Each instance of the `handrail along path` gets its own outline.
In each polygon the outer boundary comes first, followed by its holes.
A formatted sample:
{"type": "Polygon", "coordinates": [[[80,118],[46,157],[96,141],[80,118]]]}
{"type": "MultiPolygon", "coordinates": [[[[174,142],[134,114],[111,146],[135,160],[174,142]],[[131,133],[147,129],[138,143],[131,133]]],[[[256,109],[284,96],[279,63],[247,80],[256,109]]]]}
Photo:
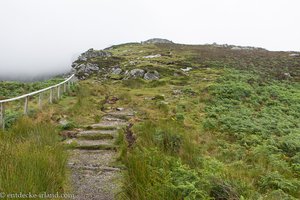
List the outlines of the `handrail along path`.
{"type": "Polygon", "coordinates": [[[54,89],[57,89],[57,96],[58,100],[60,98],[62,93],[68,91],[66,90],[70,90],[70,86],[74,83],[75,79],[75,74],[72,74],[71,76],[64,81],[55,85],[36,91],[26,94],[16,97],[8,99],[0,100],[0,128],[5,129],[5,104],[11,102],[18,100],[25,99],[24,110],[24,114],[27,115],[28,113],[28,107],[29,97],[39,94],[39,97],[38,102],[40,109],[42,106],[42,93],[47,92],[45,91],[50,91],[49,99],[49,103],[51,103],[53,102],[54,94],[54,89]],[[61,91],[61,86],[63,86],[63,91],[61,91]]]}

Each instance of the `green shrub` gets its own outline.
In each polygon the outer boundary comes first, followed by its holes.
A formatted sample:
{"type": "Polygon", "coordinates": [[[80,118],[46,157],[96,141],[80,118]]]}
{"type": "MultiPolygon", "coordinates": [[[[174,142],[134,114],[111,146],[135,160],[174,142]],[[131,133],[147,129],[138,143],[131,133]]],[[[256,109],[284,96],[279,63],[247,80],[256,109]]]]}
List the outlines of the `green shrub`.
{"type": "Polygon", "coordinates": [[[133,151],[128,157],[125,163],[128,168],[128,170],[125,175],[124,193],[123,198],[140,200],[154,199],[162,200],[169,199],[175,200],[186,199],[190,200],[201,199],[211,199],[206,190],[206,182],[200,178],[200,176],[193,170],[184,165],[177,159],[165,156],[155,149],[149,149],[141,148],[133,151]]]}
{"type": "Polygon", "coordinates": [[[260,189],[265,192],[271,189],[272,190],[277,190],[279,189],[285,192],[290,193],[294,193],[300,190],[300,182],[295,180],[289,180],[285,178],[280,174],[277,172],[268,172],[266,175],[261,177],[259,183],[260,189]]]}
{"type": "Polygon", "coordinates": [[[288,156],[292,157],[296,155],[296,153],[300,152],[300,132],[296,132],[293,134],[291,134],[281,137],[279,143],[278,142],[278,147],[284,151],[288,156]]]}

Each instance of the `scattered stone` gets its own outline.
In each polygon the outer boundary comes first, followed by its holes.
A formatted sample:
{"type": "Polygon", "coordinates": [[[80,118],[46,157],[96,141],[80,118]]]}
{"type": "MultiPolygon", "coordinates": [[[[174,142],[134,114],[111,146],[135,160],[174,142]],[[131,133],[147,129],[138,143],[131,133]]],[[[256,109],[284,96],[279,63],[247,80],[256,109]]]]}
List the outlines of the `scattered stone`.
{"type": "Polygon", "coordinates": [[[113,97],[115,96],[106,98],[106,103],[109,104],[114,104],[120,99],[117,97],[113,97]]]}
{"type": "Polygon", "coordinates": [[[65,126],[69,123],[68,120],[64,119],[60,119],[59,122],[59,123],[61,126],[65,126]]]}
{"type": "Polygon", "coordinates": [[[113,67],[111,73],[115,75],[120,75],[122,73],[122,69],[118,67],[114,67],[114,69],[113,67]]]}
{"type": "Polygon", "coordinates": [[[182,94],[182,91],[180,90],[173,90],[172,93],[174,95],[178,95],[182,94]]]}
{"type": "Polygon", "coordinates": [[[244,46],[239,46],[227,45],[226,48],[229,47],[231,47],[231,50],[267,50],[259,47],[244,46]]]}
{"type": "Polygon", "coordinates": [[[232,47],[231,50],[242,50],[242,48],[238,47],[232,47]]]}
{"type": "Polygon", "coordinates": [[[187,72],[193,69],[190,67],[186,67],[188,68],[183,69],[185,68],[181,68],[181,69],[183,72],[187,72]]]}
{"type": "Polygon", "coordinates": [[[118,111],[123,111],[124,109],[125,108],[119,107],[115,109],[118,111]]]}
{"type": "Polygon", "coordinates": [[[283,73],[283,76],[288,79],[288,78],[292,78],[291,74],[289,73],[283,73]]]}
{"type": "Polygon", "coordinates": [[[296,53],[293,53],[288,55],[291,57],[300,57],[300,54],[296,53]]]}
{"type": "Polygon", "coordinates": [[[153,72],[148,72],[144,74],[144,79],[147,80],[158,80],[160,78],[160,74],[156,71],[151,71],[153,72]]]}
{"type": "Polygon", "coordinates": [[[134,69],[129,72],[131,77],[134,78],[136,78],[143,77],[145,73],[145,71],[141,69],[134,69]]]}
{"type": "Polygon", "coordinates": [[[132,65],[136,65],[137,62],[135,61],[129,61],[129,64],[132,65]]]}
{"type": "Polygon", "coordinates": [[[65,141],[64,142],[64,143],[69,145],[75,142],[76,141],[75,138],[71,138],[73,139],[69,139],[65,141]]]}
{"type": "Polygon", "coordinates": [[[152,55],[144,56],[142,57],[148,59],[161,57],[161,54],[155,54],[157,55],[152,55]]]}

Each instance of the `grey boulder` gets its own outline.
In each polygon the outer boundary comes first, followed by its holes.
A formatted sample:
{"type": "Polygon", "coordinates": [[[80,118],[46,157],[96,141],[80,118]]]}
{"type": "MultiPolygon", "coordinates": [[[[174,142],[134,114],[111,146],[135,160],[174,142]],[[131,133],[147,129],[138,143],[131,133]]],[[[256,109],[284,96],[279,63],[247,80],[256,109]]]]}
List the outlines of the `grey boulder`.
{"type": "Polygon", "coordinates": [[[144,70],[140,69],[134,69],[129,72],[129,73],[132,78],[140,78],[144,76],[145,72],[144,70]]]}
{"type": "Polygon", "coordinates": [[[118,67],[114,67],[113,69],[112,67],[111,73],[115,75],[120,75],[122,73],[122,69],[118,67]]]}
{"type": "Polygon", "coordinates": [[[144,79],[147,80],[158,80],[160,78],[160,74],[156,71],[152,71],[151,73],[150,71],[144,74],[144,79]]]}

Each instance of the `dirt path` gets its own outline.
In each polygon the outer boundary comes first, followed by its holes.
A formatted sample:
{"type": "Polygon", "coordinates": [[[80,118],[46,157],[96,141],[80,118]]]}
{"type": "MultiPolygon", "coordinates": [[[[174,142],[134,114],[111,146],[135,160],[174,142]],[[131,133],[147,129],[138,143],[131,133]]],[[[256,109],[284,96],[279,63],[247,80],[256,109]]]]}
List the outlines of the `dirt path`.
{"type": "Polygon", "coordinates": [[[117,155],[117,147],[114,143],[115,139],[118,134],[118,130],[128,125],[127,119],[134,115],[131,110],[123,110],[121,111],[117,111],[109,112],[103,117],[99,123],[90,125],[91,129],[89,130],[77,130],[75,134],[71,136],[75,138],[68,139],[64,142],[71,147],[68,165],[71,172],[71,183],[73,187],[73,192],[77,200],[112,200],[116,194],[120,191],[120,183],[122,176],[121,170],[111,165],[115,160],[117,155]]]}

